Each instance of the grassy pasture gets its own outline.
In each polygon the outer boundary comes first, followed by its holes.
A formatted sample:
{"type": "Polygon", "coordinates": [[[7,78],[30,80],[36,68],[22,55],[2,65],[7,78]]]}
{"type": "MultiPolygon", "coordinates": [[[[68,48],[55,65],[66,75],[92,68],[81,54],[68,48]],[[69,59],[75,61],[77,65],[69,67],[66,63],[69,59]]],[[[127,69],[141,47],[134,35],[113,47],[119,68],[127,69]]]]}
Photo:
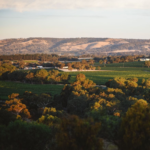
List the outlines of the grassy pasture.
{"type": "Polygon", "coordinates": [[[24,62],[29,63],[38,63],[38,60],[23,60],[24,62]]]}
{"type": "MultiPolygon", "coordinates": [[[[140,67],[141,64],[141,66],[145,63],[143,62],[128,62],[123,65],[127,67],[122,67],[118,66],[122,63],[112,64],[107,64],[106,67],[101,67],[101,70],[108,70],[106,71],[96,71],[86,72],[82,71],[74,72],[68,72],[70,76],[69,83],[73,83],[77,74],[81,73],[85,74],[88,79],[92,80],[97,84],[104,84],[110,79],[112,79],[116,77],[126,77],[124,78],[136,77],[139,79],[139,83],[141,83],[141,79],[143,78],[148,79],[146,78],[150,78],[150,68],[144,67],[140,67]]],[[[27,84],[16,82],[0,81],[0,99],[7,99],[7,96],[11,94],[12,93],[17,93],[22,94],[26,91],[29,91],[40,94],[41,93],[49,93],[53,95],[53,96],[60,93],[63,87],[63,85],[54,85],[42,84],[44,85],[38,84],[27,84]]],[[[26,72],[29,70],[22,70],[20,71],[26,72]]],[[[31,70],[34,72],[37,70],[31,70]]],[[[47,72],[49,70],[48,68],[47,72]]],[[[65,72],[60,72],[63,73],[65,72]]]]}
{"type": "Polygon", "coordinates": [[[86,72],[83,71],[79,72],[69,72],[69,73],[71,76],[69,82],[71,83],[75,81],[75,78],[77,74],[81,73],[85,74],[88,79],[92,80],[97,84],[104,84],[110,79],[112,79],[116,77],[126,77],[124,78],[137,77],[139,79],[139,83],[140,83],[142,78],[150,78],[150,69],[148,68],[127,68],[111,67],[103,67],[100,69],[105,70],[109,70],[107,71],[86,72]]]}
{"type": "Polygon", "coordinates": [[[8,95],[10,95],[12,93],[19,93],[21,95],[26,91],[30,91],[34,93],[40,94],[41,93],[50,93],[53,97],[56,94],[60,94],[61,91],[63,87],[63,85],[58,85],[42,84],[43,85],[39,84],[29,84],[16,82],[4,81],[0,81],[0,100],[3,99],[8,99],[8,95]]]}
{"type": "MultiPolygon", "coordinates": [[[[144,67],[144,62],[136,61],[135,62],[131,62],[119,63],[115,63],[107,64],[104,66],[109,67],[144,67]]],[[[103,64],[99,64],[99,62],[97,62],[93,65],[98,66],[104,67],[103,66],[105,65],[103,64]]]]}

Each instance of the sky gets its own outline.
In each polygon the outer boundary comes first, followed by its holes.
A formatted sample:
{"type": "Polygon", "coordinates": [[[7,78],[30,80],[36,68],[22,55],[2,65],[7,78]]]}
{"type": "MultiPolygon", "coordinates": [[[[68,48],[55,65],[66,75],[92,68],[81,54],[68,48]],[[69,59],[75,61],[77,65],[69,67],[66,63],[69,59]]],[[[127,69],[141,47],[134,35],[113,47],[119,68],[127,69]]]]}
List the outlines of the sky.
{"type": "Polygon", "coordinates": [[[94,37],[103,38],[115,38],[146,39],[150,39],[150,0],[0,0],[0,39],[15,38],[41,37],[62,38],[94,37]]]}

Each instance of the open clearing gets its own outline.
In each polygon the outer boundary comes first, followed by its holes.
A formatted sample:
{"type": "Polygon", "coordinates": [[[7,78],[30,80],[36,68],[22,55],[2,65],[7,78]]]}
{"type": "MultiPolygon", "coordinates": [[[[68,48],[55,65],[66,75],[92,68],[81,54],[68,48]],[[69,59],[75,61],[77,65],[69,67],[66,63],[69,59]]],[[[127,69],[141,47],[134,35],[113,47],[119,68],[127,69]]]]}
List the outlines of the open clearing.
{"type": "MultiPolygon", "coordinates": [[[[85,74],[88,79],[92,80],[98,85],[103,85],[110,79],[112,79],[116,77],[123,77],[128,78],[137,77],[139,80],[138,84],[139,83],[141,83],[142,78],[148,79],[149,77],[150,79],[150,68],[145,67],[141,67],[139,66],[143,66],[144,62],[128,62],[123,64],[127,67],[124,67],[123,68],[121,63],[111,64],[107,64],[106,67],[101,67],[102,70],[100,72],[99,70],[95,71],[92,70],[88,71],[82,71],[68,72],[70,76],[69,83],[73,83],[76,79],[76,75],[80,73],[81,73],[85,74]],[[102,71],[105,70],[107,71],[102,71]]],[[[32,84],[20,83],[4,81],[0,81],[0,99],[7,99],[7,96],[11,94],[12,93],[18,93],[22,95],[25,91],[30,91],[38,94],[43,93],[49,93],[53,96],[56,94],[60,94],[61,91],[64,85],[60,85],[42,84],[32,84]]],[[[98,66],[99,63],[95,64],[98,66]]],[[[31,70],[34,72],[35,72],[35,70],[31,70]]],[[[61,72],[62,74],[66,72],[61,72]]],[[[25,71],[27,70],[23,70],[21,71],[25,71]]]]}
{"type": "Polygon", "coordinates": [[[69,73],[71,76],[69,82],[71,83],[75,81],[75,78],[77,74],[81,73],[85,74],[88,79],[92,80],[97,84],[104,84],[110,79],[112,79],[116,77],[123,77],[128,78],[137,77],[139,79],[139,83],[140,83],[142,78],[146,78],[144,79],[150,78],[150,68],[127,68],[111,67],[102,67],[102,70],[109,70],[107,71],[103,71],[91,72],[93,71],[89,72],[80,71],[78,72],[69,72],[69,73]]]}
{"type": "Polygon", "coordinates": [[[59,85],[43,84],[31,84],[23,83],[19,83],[8,81],[0,81],[0,100],[5,99],[5,100],[8,99],[8,95],[10,95],[12,93],[19,93],[21,95],[26,91],[30,91],[37,94],[46,93],[48,93],[52,95],[53,97],[56,94],[60,94],[61,91],[64,85],[59,85]]]}

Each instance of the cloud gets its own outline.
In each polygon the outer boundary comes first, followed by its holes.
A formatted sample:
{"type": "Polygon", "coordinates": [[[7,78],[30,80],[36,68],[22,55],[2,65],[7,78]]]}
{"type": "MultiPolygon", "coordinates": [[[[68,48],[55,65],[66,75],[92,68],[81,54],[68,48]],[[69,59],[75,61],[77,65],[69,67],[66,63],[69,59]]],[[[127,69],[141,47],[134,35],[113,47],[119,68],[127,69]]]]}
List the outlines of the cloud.
{"type": "Polygon", "coordinates": [[[81,9],[104,8],[126,8],[145,9],[150,9],[150,0],[0,0],[0,9],[14,9],[18,11],[28,11],[35,10],[52,9],[81,9]]]}

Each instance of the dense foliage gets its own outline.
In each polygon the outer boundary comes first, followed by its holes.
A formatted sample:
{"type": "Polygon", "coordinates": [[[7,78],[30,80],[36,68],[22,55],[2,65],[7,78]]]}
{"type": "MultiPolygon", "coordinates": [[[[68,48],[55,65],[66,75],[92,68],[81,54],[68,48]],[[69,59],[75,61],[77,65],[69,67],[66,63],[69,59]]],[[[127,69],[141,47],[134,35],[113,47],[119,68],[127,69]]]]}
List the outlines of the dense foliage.
{"type": "MultiPolygon", "coordinates": [[[[129,78],[117,77],[108,81],[106,84],[107,88],[103,89],[98,86],[91,80],[87,79],[83,73],[81,73],[76,76],[76,80],[71,84],[65,84],[60,94],[53,96],[49,93],[35,94],[35,93],[26,91],[21,97],[16,92],[8,96],[8,100],[1,106],[0,113],[0,148],[3,149],[23,149],[50,149],[57,150],[62,149],[67,150],[71,149],[75,150],[80,149],[99,150],[104,149],[105,144],[105,140],[117,145],[119,150],[129,149],[130,150],[142,150],[140,149],[149,150],[150,148],[149,142],[150,136],[149,128],[150,122],[150,105],[149,107],[150,98],[149,79],[144,79],[139,82],[138,78],[129,78]],[[31,134],[30,138],[26,139],[31,134]],[[10,145],[5,144],[10,142],[10,145]],[[28,146],[24,144],[29,143],[28,146]],[[9,137],[7,140],[6,136],[9,137]],[[41,142],[36,142],[38,140],[41,142]]],[[[44,82],[47,78],[48,75],[51,80],[55,76],[59,75],[58,71],[51,70],[49,73],[44,70],[40,70],[34,74],[34,78],[44,82]]]]}
{"type": "Polygon", "coordinates": [[[2,68],[2,71],[0,71],[0,77],[2,80],[6,80],[19,81],[31,83],[56,83],[63,82],[61,83],[65,82],[66,83],[69,78],[69,74],[68,73],[60,74],[61,73],[57,70],[50,70],[48,71],[44,69],[33,71],[17,71],[19,70],[15,71],[16,66],[15,68],[14,66],[12,67],[10,66],[9,68],[5,69],[3,65],[2,65],[0,69],[2,68]]]}

